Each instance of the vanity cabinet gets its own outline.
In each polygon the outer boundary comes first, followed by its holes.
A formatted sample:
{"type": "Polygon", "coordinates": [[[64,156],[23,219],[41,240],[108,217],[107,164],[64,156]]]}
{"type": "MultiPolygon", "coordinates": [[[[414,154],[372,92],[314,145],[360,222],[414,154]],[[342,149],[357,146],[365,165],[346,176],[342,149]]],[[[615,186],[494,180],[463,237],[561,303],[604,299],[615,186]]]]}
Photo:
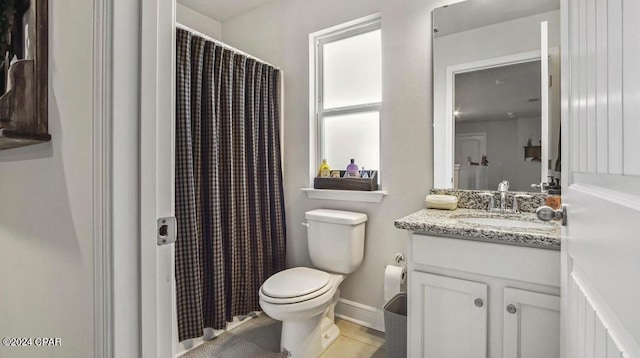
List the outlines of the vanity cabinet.
{"type": "Polygon", "coordinates": [[[408,321],[408,357],[447,358],[560,358],[560,255],[559,251],[415,234],[411,238],[409,254],[408,321]]]}

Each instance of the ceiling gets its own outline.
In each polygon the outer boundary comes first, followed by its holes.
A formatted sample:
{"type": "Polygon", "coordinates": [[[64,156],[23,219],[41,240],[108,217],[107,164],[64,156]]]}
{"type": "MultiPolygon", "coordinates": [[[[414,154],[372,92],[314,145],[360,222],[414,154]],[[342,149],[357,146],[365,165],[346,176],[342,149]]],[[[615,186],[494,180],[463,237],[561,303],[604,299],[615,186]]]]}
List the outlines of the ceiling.
{"type": "Polygon", "coordinates": [[[177,2],[190,8],[215,20],[222,23],[245,12],[249,11],[273,0],[177,0],[177,2]]]}
{"type": "Polygon", "coordinates": [[[434,37],[438,37],[512,20],[519,18],[555,10],[560,8],[560,0],[468,0],[461,2],[435,9],[433,13],[434,21],[434,37]]]}
{"type": "Polygon", "coordinates": [[[471,121],[504,120],[519,118],[541,117],[540,100],[541,88],[540,71],[540,60],[463,73],[455,75],[455,108],[457,112],[456,120],[467,122],[471,121]]]}

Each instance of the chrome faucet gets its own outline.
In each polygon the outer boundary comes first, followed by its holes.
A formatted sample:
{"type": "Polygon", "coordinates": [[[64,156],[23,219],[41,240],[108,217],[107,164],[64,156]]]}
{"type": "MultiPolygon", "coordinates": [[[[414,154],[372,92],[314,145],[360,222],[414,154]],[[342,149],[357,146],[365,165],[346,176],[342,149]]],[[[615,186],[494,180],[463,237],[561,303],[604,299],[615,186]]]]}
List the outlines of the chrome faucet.
{"type": "Polygon", "coordinates": [[[506,196],[509,189],[509,182],[505,180],[498,184],[498,188],[497,191],[499,192],[500,196],[500,213],[504,214],[505,213],[507,209],[506,204],[506,196]]]}
{"type": "Polygon", "coordinates": [[[519,213],[520,211],[518,199],[523,198],[531,198],[531,196],[526,194],[519,194],[513,195],[511,207],[512,208],[508,208],[507,200],[507,196],[509,189],[510,183],[505,180],[498,184],[498,190],[497,190],[500,195],[500,207],[496,209],[495,205],[494,194],[490,192],[479,193],[480,196],[488,199],[487,212],[494,212],[504,214],[506,213],[513,214],[519,213]]]}

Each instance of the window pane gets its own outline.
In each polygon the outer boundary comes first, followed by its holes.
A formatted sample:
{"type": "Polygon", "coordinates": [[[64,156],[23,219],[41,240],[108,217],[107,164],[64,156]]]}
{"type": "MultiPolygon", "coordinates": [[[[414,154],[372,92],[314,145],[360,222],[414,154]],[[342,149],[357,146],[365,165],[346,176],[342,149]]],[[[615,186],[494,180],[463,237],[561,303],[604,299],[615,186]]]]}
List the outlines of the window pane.
{"type": "Polygon", "coordinates": [[[376,30],[326,44],[323,48],[323,61],[324,65],[323,80],[324,91],[323,96],[325,109],[377,102],[381,102],[381,30],[376,30]]]}
{"type": "Polygon", "coordinates": [[[379,170],[380,151],[379,126],[379,112],[375,112],[370,112],[328,117],[324,117],[324,153],[323,158],[326,158],[332,170],[345,170],[351,159],[353,158],[360,168],[379,170]]]}

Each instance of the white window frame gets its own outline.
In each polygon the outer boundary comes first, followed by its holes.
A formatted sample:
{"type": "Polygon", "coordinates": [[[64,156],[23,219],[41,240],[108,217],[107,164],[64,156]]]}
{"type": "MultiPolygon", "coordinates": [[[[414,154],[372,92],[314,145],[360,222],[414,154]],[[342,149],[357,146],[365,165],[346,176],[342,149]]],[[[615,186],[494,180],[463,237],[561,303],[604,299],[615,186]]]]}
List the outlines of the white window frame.
{"type": "MultiPolygon", "coordinates": [[[[382,21],[380,12],[310,34],[309,38],[310,60],[310,103],[309,143],[310,141],[309,168],[310,187],[313,187],[313,182],[318,166],[322,159],[324,151],[323,144],[323,124],[325,116],[345,115],[378,111],[381,120],[381,102],[377,102],[329,109],[324,109],[322,96],[323,92],[323,45],[354,36],[381,29],[382,21]]],[[[378,179],[380,183],[380,168],[376,168],[378,172],[378,179]]]]}

